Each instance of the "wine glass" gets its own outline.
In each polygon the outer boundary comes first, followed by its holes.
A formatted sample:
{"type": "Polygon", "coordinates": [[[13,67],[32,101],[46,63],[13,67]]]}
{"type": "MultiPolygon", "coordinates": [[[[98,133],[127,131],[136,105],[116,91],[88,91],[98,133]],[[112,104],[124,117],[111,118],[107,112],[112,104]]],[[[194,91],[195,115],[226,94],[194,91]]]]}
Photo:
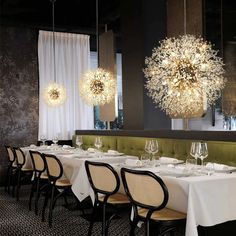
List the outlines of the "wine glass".
{"type": "Polygon", "coordinates": [[[208,152],[207,143],[205,142],[200,142],[199,145],[199,157],[201,160],[201,165],[203,168],[203,163],[204,159],[208,156],[208,152]]]}
{"type": "Polygon", "coordinates": [[[54,136],[52,140],[52,141],[56,146],[58,142],[58,137],[56,136],[54,136]]]}
{"type": "Polygon", "coordinates": [[[157,140],[151,140],[150,149],[150,151],[152,155],[152,161],[154,159],[154,155],[158,152],[158,144],[157,140]]]}
{"type": "Polygon", "coordinates": [[[94,144],[96,148],[100,151],[100,147],[101,148],[103,144],[102,143],[102,138],[100,137],[96,137],[95,139],[95,143],[94,144]]]}
{"type": "Polygon", "coordinates": [[[199,158],[199,152],[200,142],[192,142],[190,150],[190,155],[195,158],[195,159],[197,163],[197,158],[199,158]]]}
{"type": "Polygon", "coordinates": [[[76,136],[76,145],[80,146],[79,147],[80,150],[81,148],[82,143],[83,145],[83,140],[82,136],[76,136]]]}
{"type": "Polygon", "coordinates": [[[150,158],[151,150],[151,140],[146,140],[145,147],[145,151],[149,154],[149,158],[150,158]]]}
{"type": "Polygon", "coordinates": [[[42,145],[45,146],[46,142],[46,140],[47,140],[45,135],[41,135],[40,137],[40,141],[42,141],[42,145]]]}

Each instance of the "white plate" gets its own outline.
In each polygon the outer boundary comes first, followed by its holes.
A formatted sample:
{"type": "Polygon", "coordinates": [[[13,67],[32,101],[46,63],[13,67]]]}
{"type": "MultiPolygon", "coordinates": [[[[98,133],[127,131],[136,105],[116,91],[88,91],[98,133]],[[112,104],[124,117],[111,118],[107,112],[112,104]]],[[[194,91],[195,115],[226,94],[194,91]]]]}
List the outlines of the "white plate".
{"type": "Polygon", "coordinates": [[[161,165],[159,164],[166,165],[170,165],[168,164],[176,165],[184,163],[184,161],[182,160],[178,160],[174,162],[175,161],[168,161],[170,162],[166,161],[162,161],[162,162],[159,160],[157,160],[157,164],[161,165]]]}
{"type": "Polygon", "coordinates": [[[226,173],[235,172],[236,171],[236,167],[230,166],[229,165],[227,169],[217,170],[213,170],[217,173],[226,173]]]}
{"type": "Polygon", "coordinates": [[[104,156],[120,156],[124,155],[124,153],[103,153],[104,156]]]}

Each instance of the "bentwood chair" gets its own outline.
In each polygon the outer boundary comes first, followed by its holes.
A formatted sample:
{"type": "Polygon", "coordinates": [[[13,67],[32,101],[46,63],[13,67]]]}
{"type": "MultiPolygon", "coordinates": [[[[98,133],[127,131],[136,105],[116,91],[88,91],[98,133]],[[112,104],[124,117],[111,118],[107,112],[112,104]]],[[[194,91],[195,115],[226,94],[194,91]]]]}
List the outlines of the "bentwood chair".
{"type": "Polygon", "coordinates": [[[112,166],[106,163],[97,162],[85,161],[85,166],[89,182],[93,190],[95,195],[95,199],[92,216],[88,232],[88,236],[92,234],[92,230],[96,215],[97,217],[99,207],[101,206],[103,210],[102,215],[102,236],[108,235],[108,228],[111,221],[115,214],[107,219],[106,214],[106,208],[107,204],[114,206],[124,204],[126,205],[131,203],[130,202],[125,194],[118,193],[120,185],[120,181],[119,177],[117,173],[112,166]]]}
{"type": "Polygon", "coordinates": [[[28,168],[24,167],[26,159],[25,156],[24,152],[18,147],[15,147],[13,148],[16,159],[17,167],[17,181],[16,196],[17,202],[19,199],[19,190],[21,186],[21,182],[25,179],[28,178],[29,180],[32,176],[32,172],[33,172],[32,168],[28,168]]]}
{"type": "Polygon", "coordinates": [[[10,195],[10,189],[13,184],[12,196],[13,195],[14,197],[14,179],[17,167],[16,160],[16,156],[15,158],[14,152],[12,147],[4,145],[7,153],[8,161],[7,176],[5,186],[5,191],[9,193],[10,195]]]}
{"type": "Polygon", "coordinates": [[[47,191],[45,197],[42,215],[42,221],[46,220],[45,219],[45,210],[48,202],[49,196],[49,194],[51,194],[50,199],[49,211],[49,215],[48,219],[49,227],[52,227],[52,222],[53,210],[55,206],[56,202],[59,197],[63,196],[66,204],[68,207],[68,203],[66,197],[66,193],[71,190],[71,184],[69,180],[64,177],[63,176],[63,167],[60,161],[56,156],[49,154],[42,154],[44,159],[45,164],[49,182],[50,191],[47,191]]]}
{"type": "Polygon", "coordinates": [[[121,175],[126,194],[127,194],[132,204],[133,208],[134,216],[131,225],[130,235],[134,235],[136,225],[140,221],[144,221],[146,225],[146,236],[150,236],[150,222],[155,222],[157,227],[154,229],[158,231],[158,235],[164,235],[168,233],[173,236],[173,231],[182,226],[186,225],[186,214],[170,209],[166,207],[169,197],[168,190],[165,184],[162,179],[150,171],[134,170],[123,168],[121,170],[121,175]]]}
{"type": "Polygon", "coordinates": [[[35,209],[35,214],[38,215],[38,203],[40,196],[41,192],[46,191],[46,189],[48,185],[48,177],[46,173],[45,174],[46,169],[46,166],[42,155],[40,152],[30,150],[30,155],[33,168],[33,174],[32,185],[29,200],[29,210],[31,210],[31,205],[34,192],[36,192],[35,203],[34,201],[35,209]]]}

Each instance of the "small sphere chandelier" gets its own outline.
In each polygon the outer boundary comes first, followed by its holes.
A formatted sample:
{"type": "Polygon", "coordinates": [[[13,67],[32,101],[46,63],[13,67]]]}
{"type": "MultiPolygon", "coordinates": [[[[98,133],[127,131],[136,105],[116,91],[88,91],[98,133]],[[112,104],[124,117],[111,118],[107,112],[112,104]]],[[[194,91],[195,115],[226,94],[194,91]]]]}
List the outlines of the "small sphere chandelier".
{"type": "Polygon", "coordinates": [[[104,69],[100,68],[97,68],[99,69],[88,71],[88,72],[84,74],[83,78],[79,80],[79,90],[80,94],[83,99],[87,104],[96,106],[97,105],[103,105],[111,102],[113,99],[116,93],[116,81],[113,76],[110,72],[104,69]]]}
{"type": "Polygon", "coordinates": [[[144,73],[147,80],[145,86],[148,91],[148,95],[152,98],[153,102],[166,112],[166,114],[172,117],[177,117],[181,115],[182,118],[188,118],[202,107],[205,102],[208,106],[214,104],[215,100],[219,97],[227,79],[223,77],[224,72],[222,59],[217,56],[217,51],[213,50],[211,44],[203,40],[192,35],[183,35],[176,38],[167,38],[160,42],[160,46],[153,49],[151,57],[147,57],[145,60],[146,68],[144,68],[144,73]]]}
{"type": "Polygon", "coordinates": [[[66,98],[66,92],[65,88],[57,83],[51,83],[45,88],[44,93],[44,98],[46,103],[51,106],[57,106],[61,105],[65,102],[66,98]]]}
{"type": "Polygon", "coordinates": [[[61,85],[57,83],[56,78],[56,74],[55,55],[55,25],[54,20],[55,16],[54,12],[54,4],[56,0],[50,0],[52,3],[52,20],[53,36],[52,34],[53,40],[53,63],[54,75],[54,79],[53,83],[49,84],[44,90],[44,98],[46,103],[51,106],[58,106],[63,104],[66,100],[66,89],[61,85]]]}

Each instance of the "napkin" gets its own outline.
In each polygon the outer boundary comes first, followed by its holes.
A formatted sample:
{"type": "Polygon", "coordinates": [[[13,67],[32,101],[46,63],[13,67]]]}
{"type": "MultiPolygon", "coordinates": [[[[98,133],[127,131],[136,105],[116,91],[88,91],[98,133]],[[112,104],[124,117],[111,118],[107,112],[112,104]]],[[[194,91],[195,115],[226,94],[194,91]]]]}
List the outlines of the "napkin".
{"type": "Polygon", "coordinates": [[[30,148],[36,148],[37,146],[33,144],[32,145],[31,143],[30,148]]]}
{"type": "Polygon", "coordinates": [[[73,148],[71,146],[67,145],[63,145],[62,148],[64,149],[68,149],[73,148]]]}
{"type": "Polygon", "coordinates": [[[91,153],[93,153],[97,151],[95,148],[88,148],[87,151],[91,153]]]}
{"type": "Polygon", "coordinates": [[[108,150],[107,153],[112,154],[119,154],[119,152],[115,150],[108,150]]]}
{"type": "Polygon", "coordinates": [[[207,163],[206,168],[210,168],[216,170],[227,170],[228,168],[228,166],[223,164],[213,163],[207,163]]]}
{"type": "Polygon", "coordinates": [[[125,164],[129,166],[135,166],[133,167],[138,166],[142,166],[142,162],[139,160],[130,159],[126,159],[125,164]]]}
{"type": "Polygon", "coordinates": [[[178,159],[169,157],[160,157],[159,159],[161,163],[174,163],[178,162],[178,159]]]}

